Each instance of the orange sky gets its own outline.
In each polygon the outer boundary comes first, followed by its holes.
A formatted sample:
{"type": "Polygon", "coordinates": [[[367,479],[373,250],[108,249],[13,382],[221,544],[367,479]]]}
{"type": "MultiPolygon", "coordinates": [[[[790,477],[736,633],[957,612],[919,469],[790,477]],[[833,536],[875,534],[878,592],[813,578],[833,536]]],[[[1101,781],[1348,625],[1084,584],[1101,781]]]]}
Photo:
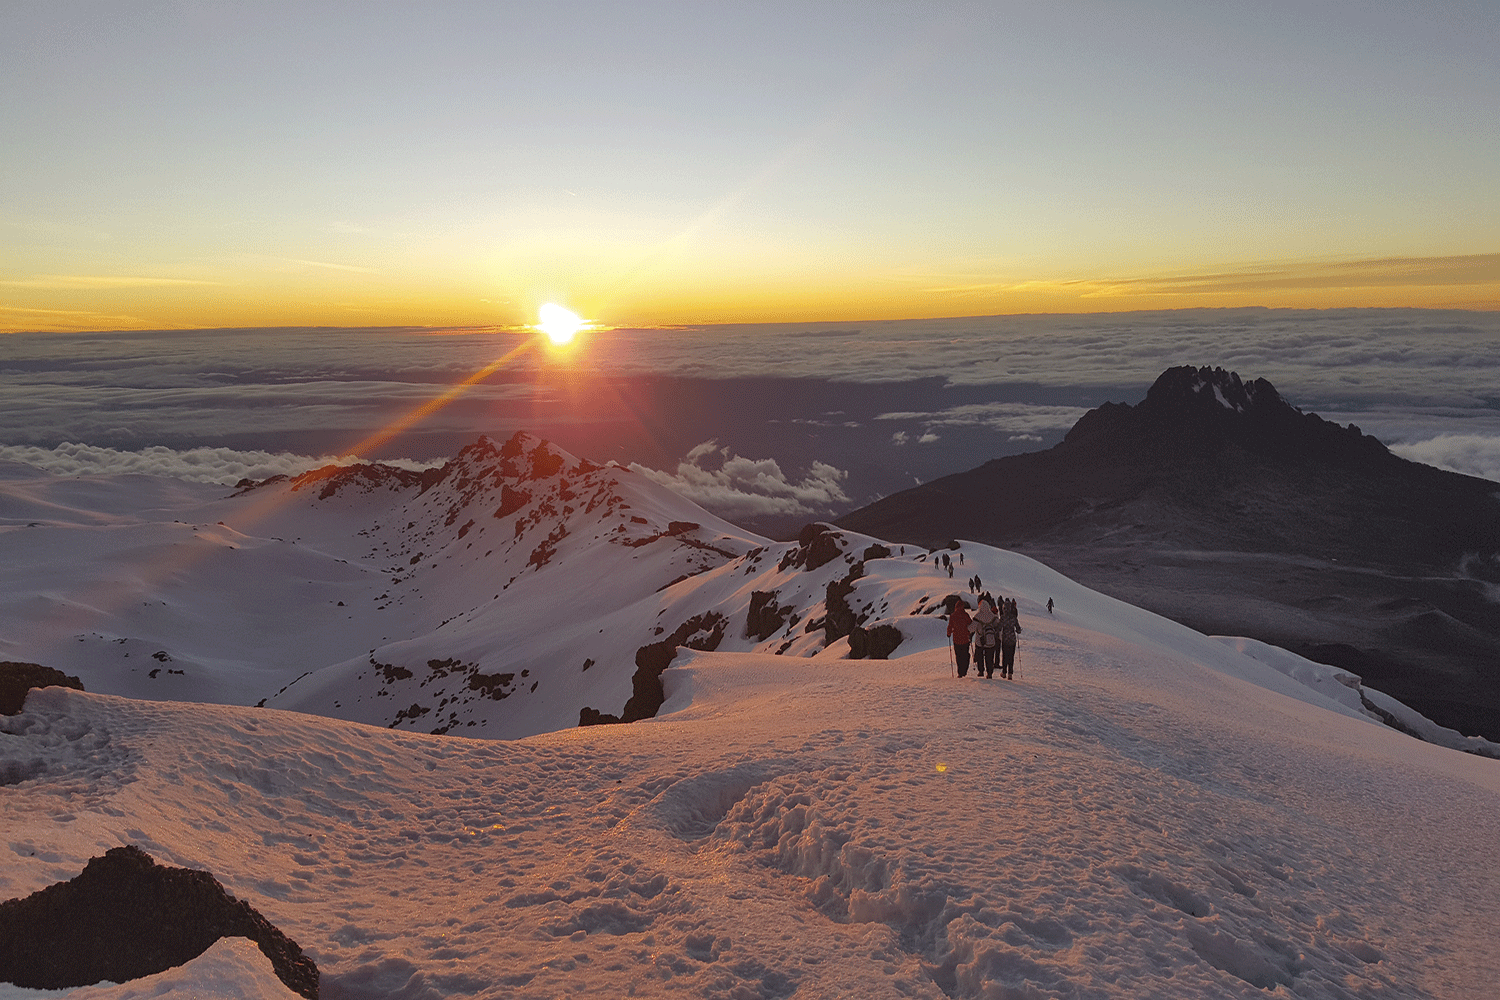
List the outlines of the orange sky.
{"type": "Polygon", "coordinates": [[[517,326],[536,322],[535,309],[545,301],[561,301],[602,326],[648,326],[735,322],[847,321],[1048,312],[1089,312],[1248,306],[1301,308],[1404,307],[1500,310],[1500,254],[1457,257],[1284,264],[1221,269],[1205,273],[1119,274],[1089,278],[985,281],[957,275],[950,282],[899,275],[775,280],[757,275],[741,281],[675,280],[669,275],[625,289],[579,283],[573,289],[517,290],[491,298],[472,286],[421,281],[404,288],[370,280],[278,281],[269,276],[234,276],[198,282],[60,277],[4,286],[3,329],[12,331],[304,326],[517,326]]]}
{"type": "Polygon", "coordinates": [[[1319,307],[1406,306],[1500,310],[1500,127],[1500,8],[1490,5],[1395,6],[1336,0],[1315,7],[1279,0],[1245,9],[1175,0],[1129,8],[1091,4],[857,5],[821,0],[786,8],[667,3],[641,11],[593,0],[534,5],[392,7],[377,17],[360,5],[119,5],[85,0],[9,10],[0,43],[0,331],[204,327],[528,324],[552,300],[605,325],[822,321],[1213,306],[1319,307]]]}

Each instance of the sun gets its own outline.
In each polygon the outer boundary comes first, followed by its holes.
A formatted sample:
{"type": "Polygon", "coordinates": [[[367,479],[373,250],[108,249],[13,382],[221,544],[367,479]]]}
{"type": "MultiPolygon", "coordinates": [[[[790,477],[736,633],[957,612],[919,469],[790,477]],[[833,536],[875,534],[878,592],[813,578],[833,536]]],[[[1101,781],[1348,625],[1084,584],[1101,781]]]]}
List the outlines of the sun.
{"type": "Polygon", "coordinates": [[[578,331],[586,325],[585,321],[571,311],[554,303],[546,303],[539,308],[539,322],[536,327],[547,335],[553,344],[559,346],[569,344],[574,338],[578,331]]]}

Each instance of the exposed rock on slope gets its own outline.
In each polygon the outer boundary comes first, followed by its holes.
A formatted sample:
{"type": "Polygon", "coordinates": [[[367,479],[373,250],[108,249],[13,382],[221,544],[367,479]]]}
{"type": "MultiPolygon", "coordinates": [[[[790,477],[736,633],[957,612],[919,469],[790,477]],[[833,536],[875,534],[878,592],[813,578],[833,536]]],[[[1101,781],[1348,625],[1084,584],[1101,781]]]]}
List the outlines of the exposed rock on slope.
{"type": "Polygon", "coordinates": [[[1183,366],[1166,371],[1137,406],[1108,403],[1085,414],[1054,449],[1000,459],[883,499],[838,520],[842,526],[888,539],[932,545],[956,536],[1024,550],[1088,586],[1176,619],[1204,632],[1253,636],[1318,658],[1334,646],[1348,651],[1338,665],[1357,670],[1370,682],[1446,725],[1500,739],[1500,605],[1489,597],[1500,580],[1500,493],[1495,484],[1400,459],[1353,426],[1342,427],[1290,406],[1264,378],[1247,383],[1230,371],[1183,366]]]}
{"type": "Polygon", "coordinates": [[[15,715],[22,710],[26,695],[32,688],[52,686],[64,686],[79,690],[85,690],[80,679],[49,667],[33,663],[6,661],[0,663],[0,714],[15,715]]]}
{"type": "Polygon", "coordinates": [[[809,525],[796,543],[776,543],[736,528],[630,470],[587,462],[523,433],[497,445],[483,437],[442,468],[418,475],[372,466],[319,470],[293,480],[269,481],[256,489],[280,491],[285,506],[347,511],[371,546],[365,560],[386,565],[375,608],[410,616],[409,630],[352,659],[311,671],[265,700],[264,704],[438,734],[508,737],[584,722],[629,721],[653,716],[663,699],[660,676],[680,648],[753,650],[808,657],[829,650],[852,658],[889,656],[903,637],[893,618],[909,610],[885,596],[857,594],[865,559],[891,557],[888,547],[827,525],[809,525]]]}
{"type": "Polygon", "coordinates": [[[250,905],[233,897],[206,871],[160,866],[135,846],[112,848],[102,857],[94,857],[76,878],[0,904],[0,980],[26,988],[55,990],[106,982],[123,983],[167,970],[196,958],[222,937],[245,937],[255,941],[285,986],[309,1000],[318,1000],[319,972],[313,960],[250,905]]]}

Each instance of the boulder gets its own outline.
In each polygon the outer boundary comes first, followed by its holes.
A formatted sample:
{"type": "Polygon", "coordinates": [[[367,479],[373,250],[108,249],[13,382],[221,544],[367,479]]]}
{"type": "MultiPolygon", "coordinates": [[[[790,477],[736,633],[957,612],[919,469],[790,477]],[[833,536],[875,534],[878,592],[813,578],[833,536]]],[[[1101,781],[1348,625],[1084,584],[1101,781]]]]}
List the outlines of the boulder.
{"type": "Polygon", "coordinates": [[[250,905],[233,897],[206,871],[161,866],[136,846],[114,848],[91,860],[77,878],[41,889],[29,896],[0,902],[0,980],[23,988],[57,990],[105,982],[124,983],[188,963],[223,937],[243,936],[255,941],[287,988],[310,1000],[318,1000],[319,972],[313,960],[250,905]]]}
{"type": "Polygon", "coordinates": [[[16,716],[22,709],[25,698],[30,689],[51,686],[63,686],[82,691],[84,687],[78,677],[67,675],[55,669],[37,664],[24,662],[0,661],[0,714],[16,716]]]}

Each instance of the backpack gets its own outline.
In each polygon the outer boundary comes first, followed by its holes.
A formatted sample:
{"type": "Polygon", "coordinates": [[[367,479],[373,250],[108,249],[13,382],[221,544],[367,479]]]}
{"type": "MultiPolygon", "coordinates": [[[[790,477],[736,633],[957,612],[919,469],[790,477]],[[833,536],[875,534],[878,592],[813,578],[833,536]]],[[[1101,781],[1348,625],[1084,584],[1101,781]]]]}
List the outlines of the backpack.
{"type": "Polygon", "coordinates": [[[1017,638],[1017,625],[1008,619],[1004,623],[1001,632],[1001,640],[1006,645],[1015,645],[1017,638]]]}
{"type": "Polygon", "coordinates": [[[996,646],[1000,631],[998,619],[980,625],[977,639],[978,645],[987,648],[996,646]]]}

